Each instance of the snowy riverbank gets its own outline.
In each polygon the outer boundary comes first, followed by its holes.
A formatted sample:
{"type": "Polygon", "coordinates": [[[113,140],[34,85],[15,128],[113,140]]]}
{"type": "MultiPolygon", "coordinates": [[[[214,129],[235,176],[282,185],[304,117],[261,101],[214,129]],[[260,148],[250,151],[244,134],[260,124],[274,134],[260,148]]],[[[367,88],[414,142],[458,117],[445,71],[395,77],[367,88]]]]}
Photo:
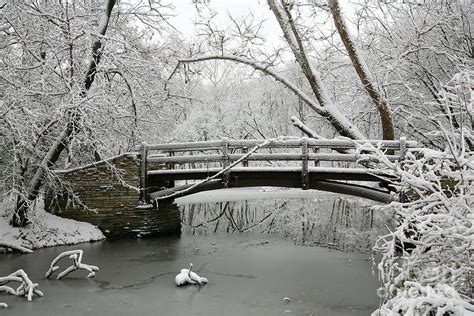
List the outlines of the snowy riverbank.
{"type": "Polygon", "coordinates": [[[33,222],[24,228],[12,227],[9,223],[11,217],[8,213],[6,203],[0,203],[0,252],[6,249],[9,244],[11,248],[22,249],[20,248],[34,249],[62,245],[75,244],[83,242],[97,241],[105,238],[102,232],[96,227],[91,224],[63,218],[47,213],[44,208],[41,200],[37,205],[33,222]]]}

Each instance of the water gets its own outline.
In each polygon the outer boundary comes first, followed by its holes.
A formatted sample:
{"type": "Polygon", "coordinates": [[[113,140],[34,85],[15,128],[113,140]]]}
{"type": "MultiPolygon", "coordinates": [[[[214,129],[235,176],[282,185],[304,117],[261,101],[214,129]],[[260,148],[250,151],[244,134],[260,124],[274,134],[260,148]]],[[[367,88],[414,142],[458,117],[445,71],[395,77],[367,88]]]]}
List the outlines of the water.
{"type": "Polygon", "coordinates": [[[386,226],[390,222],[389,213],[375,212],[371,209],[372,204],[360,198],[345,197],[332,194],[325,194],[312,190],[303,191],[299,190],[274,190],[270,188],[234,188],[208,192],[204,192],[176,200],[182,213],[182,231],[187,234],[201,235],[217,232],[251,232],[278,235],[286,239],[290,239],[299,244],[312,246],[317,245],[347,251],[353,251],[369,253],[378,236],[387,234],[386,226]]]}
{"type": "MultiPolygon", "coordinates": [[[[377,308],[379,302],[375,292],[379,284],[372,274],[371,263],[366,255],[344,252],[318,247],[307,247],[276,234],[263,234],[252,232],[227,234],[221,232],[196,235],[185,234],[180,238],[160,238],[106,241],[72,246],[63,246],[37,250],[32,255],[0,254],[0,275],[6,275],[20,268],[24,269],[45,294],[43,298],[35,297],[31,303],[24,298],[0,293],[0,301],[8,304],[9,308],[0,312],[7,315],[227,315],[367,315],[377,308]],[[79,248],[84,250],[83,262],[99,266],[101,270],[91,279],[85,279],[86,271],[75,271],[63,280],[45,279],[44,275],[52,259],[60,252],[79,248]],[[174,278],[181,268],[187,268],[191,261],[194,265],[193,271],[209,279],[209,284],[202,286],[177,287],[174,283],[174,278]],[[290,302],[283,300],[290,297],[290,302]]],[[[65,258],[61,263],[61,270],[69,265],[69,259],[65,258]]]]}
{"type": "MultiPolygon", "coordinates": [[[[10,315],[174,315],[367,315],[376,308],[378,301],[375,294],[378,283],[371,273],[371,266],[364,256],[316,247],[295,246],[292,242],[266,236],[238,234],[219,234],[195,237],[185,235],[180,239],[154,239],[109,241],[79,245],[85,252],[83,262],[102,267],[94,279],[81,278],[87,273],[78,270],[63,280],[45,279],[44,274],[48,269],[50,261],[60,252],[78,248],[78,246],[59,247],[37,250],[33,255],[1,255],[0,260],[0,273],[4,275],[22,267],[34,282],[38,282],[46,296],[42,298],[35,297],[32,302],[5,294],[0,294],[0,300],[9,304],[9,308],[1,312],[10,315]],[[175,287],[174,278],[181,268],[187,267],[191,261],[194,265],[194,271],[209,279],[209,284],[202,286],[175,287]],[[286,303],[283,297],[289,297],[293,301],[286,303]]],[[[66,267],[69,259],[63,259],[66,267]]]]}

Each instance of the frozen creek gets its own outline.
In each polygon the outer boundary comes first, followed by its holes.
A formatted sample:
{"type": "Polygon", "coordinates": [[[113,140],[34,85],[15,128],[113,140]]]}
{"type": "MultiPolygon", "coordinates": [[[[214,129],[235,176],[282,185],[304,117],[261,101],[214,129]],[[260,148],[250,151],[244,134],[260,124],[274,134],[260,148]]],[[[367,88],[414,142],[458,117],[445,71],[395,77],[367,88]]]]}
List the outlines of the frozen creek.
{"type": "MultiPolygon", "coordinates": [[[[0,293],[0,301],[8,304],[10,308],[0,310],[1,315],[213,315],[367,315],[377,308],[379,302],[376,293],[378,282],[372,271],[368,256],[317,247],[300,246],[277,236],[257,233],[233,234],[218,233],[201,235],[184,235],[180,238],[160,238],[129,240],[109,240],[88,244],[41,249],[30,255],[0,254],[0,275],[6,275],[22,267],[34,282],[38,282],[46,297],[41,298],[35,297],[32,302],[0,293]],[[63,280],[45,279],[44,274],[48,269],[50,261],[60,252],[79,248],[84,250],[83,262],[99,266],[100,270],[93,279],[85,279],[85,271],[76,271],[63,280]],[[193,270],[209,279],[209,284],[202,286],[175,287],[174,278],[181,268],[187,268],[191,261],[194,265],[193,270]],[[285,296],[292,301],[284,300],[285,296]]],[[[66,259],[62,265],[70,265],[66,259]]]]}

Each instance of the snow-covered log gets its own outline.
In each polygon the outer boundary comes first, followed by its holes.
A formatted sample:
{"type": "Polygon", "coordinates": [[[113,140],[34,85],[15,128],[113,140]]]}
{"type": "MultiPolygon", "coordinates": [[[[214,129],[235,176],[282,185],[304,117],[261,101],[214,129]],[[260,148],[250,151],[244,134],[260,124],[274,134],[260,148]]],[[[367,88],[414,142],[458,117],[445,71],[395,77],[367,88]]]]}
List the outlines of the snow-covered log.
{"type": "MultiPolygon", "coordinates": [[[[21,269],[9,275],[4,277],[0,277],[0,292],[6,292],[13,295],[20,296],[26,296],[29,302],[31,301],[34,294],[35,294],[41,297],[45,295],[38,289],[37,289],[39,285],[37,283],[33,283],[25,272],[25,271],[21,269]],[[20,283],[16,290],[9,286],[5,285],[10,282],[16,282],[20,283]]],[[[5,304],[2,306],[7,307],[7,305],[5,304]]]]}
{"type": "Polygon", "coordinates": [[[51,263],[49,270],[45,273],[46,279],[52,276],[53,273],[59,269],[59,266],[56,266],[56,263],[60,260],[65,257],[69,257],[74,264],[58,274],[57,279],[61,279],[73,271],[78,270],[85,270],[90,273],[86,276],[89,278],[95,276],[95,271],[99,271],[99,267],[83,263],[82,262],[83,251],[79,249],[80,250],[73,250],[64,252],[58,255],[51,263]]]}

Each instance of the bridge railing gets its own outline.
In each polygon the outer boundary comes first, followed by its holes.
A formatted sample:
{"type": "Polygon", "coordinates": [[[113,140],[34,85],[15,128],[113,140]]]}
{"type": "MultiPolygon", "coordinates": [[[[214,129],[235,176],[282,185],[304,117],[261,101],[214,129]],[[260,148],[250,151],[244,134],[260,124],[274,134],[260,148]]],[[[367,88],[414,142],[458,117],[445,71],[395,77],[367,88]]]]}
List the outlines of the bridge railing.
{"type": "MultiPolygon", "coordinates": [[[[361,159],[370,159],[369,155],[351,153],[340,151],[342,150],[355,149],[358,144],[370,143],[375,146],[379,146],[383,150],[400,151],[397,155],[393,154],[387,155],[388,159],[393,161],[402,159],[405,154],[407,148],[411,148],[416,146],[416,142],[412,141],[407,141],[403,138],[395,141],[378,140],[356,141],[339,139],[329,140],[324,140],[303,138],[301,139],[279,140],[271,140],[261,148],[264,149],[270,149],[275,148],[280,149],[301,148],[300,153],[253,153],[242,162],[243,164],[249,161],[297,161],[308,160],[317,162],[322,161],[340,161],[355,162],[361,159]],[[319,149],[339,150],[339,152],[333,153],[320,153],[319,149]]],[[[152,145],[143,144],[142,151],[145,150],[144,157],[147,157],[146,162],[151,163],[184,164],[189,163],[232,162],[243,158],[249,149],[255,146],[262,144],[265,140],[224,140],[220,141],[210,141],[179,143],[175,143],[152,145]],[[160,151],[161,153],[157,155],[149,154],[153,151],[160,151]],[[213,153],[209,153],[206,151],[217,151],[213,153]],[[200,154],[193,154],[196,152],[203,152],[200,154]]]]}
{"type": "Polygon", "coordinates": [[[225,168],[236,161],[243,159],[240,163],[244,167],[248,167],[250,161],[271,162],[283,161],[287,163],[292,162],[300,162],[303,181],[303,188],[306,188],[304,178],[308,178],[309,162],[313,162],[316,167],[323,161],[336,162],[347,162],[370,161],[372,156],[362,153],[357,154],[352,151],[359,145],[369,143],[389,153],[386,157],[391,161],[402,160],[406,153],[407,149],[416,147],[416,141],[408,141],[403,137],[398,140],[370,140],[362,141],[342,139],[312,139],[308,138],[292,139],[252,140],[243,140],[225,139],[218,141],[208,141],[156,144],[151,145],[143,143],[140,149],[141,156],[146,158],[141,160],[141,186],[143,190],[142,199],[146,199],[146,185],[148,169],[150,164],[166,164],[168,169],[174,169],[176,164],[183,168],[188,163],[187,169],[197,169],[196,165],[203,164],[208,168],[212,167],[225,168]],[[271,152],[262,153],[257,151],[246,157],[248,151],[256,146],[264,144],[259,150],[266,150],[271,152]],[[272,151],[284,150],[286,152],[272,152],[272,151]],[[323,150],[328,152],[321,152],[323,150]]]}

